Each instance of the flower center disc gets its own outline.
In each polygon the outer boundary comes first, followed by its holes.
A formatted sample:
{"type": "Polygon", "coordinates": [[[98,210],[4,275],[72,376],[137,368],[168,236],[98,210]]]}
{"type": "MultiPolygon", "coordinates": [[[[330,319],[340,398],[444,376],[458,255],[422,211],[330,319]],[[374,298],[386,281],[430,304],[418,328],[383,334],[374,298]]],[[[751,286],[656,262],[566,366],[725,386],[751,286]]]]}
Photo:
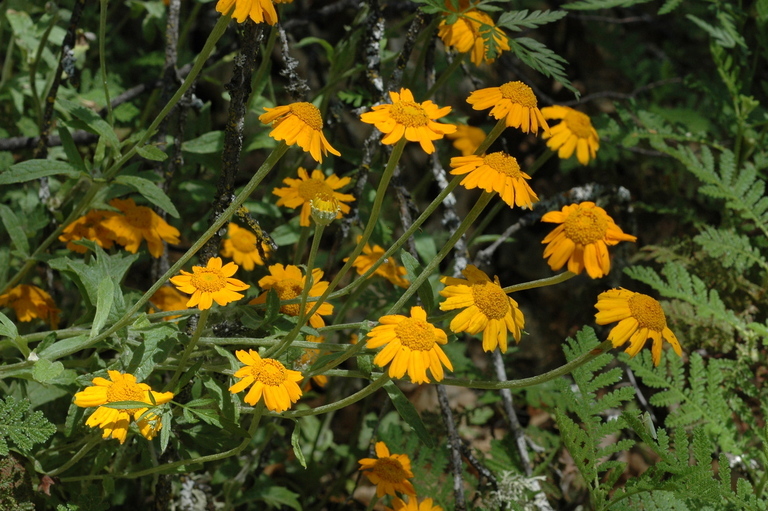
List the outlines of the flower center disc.
{"type": "MultiPolygon", "coordinates": [[[[138,385],[125,380],[121,380],[114,383],[107,389],[107,402],[111,403],[123,401],[137,401],[146,402],[146,391],[142,391],[138,385]]],[[[130,413],[136,410],[134,409],[122,409],[118,411],[130,413]]]]}
{"type": "Polygon", "coordinates": [[[395,329],[395,333],[400,340],[401,344],[415,351],[428,351],[432,349],[435,343],[435,338],[432,326],[426,322],[418,319],[410,318],[406,318],[397,325],[395,329]]]}
{"type": "Polygon", "coordinates": [[[285,381],[285,368],[279,361],[272,359],[262,359],[261,364],[252,366],[251,372],[255,380],[269,386],[277,386],[281,384],[285,381]]]}
{"type": "Polygon", "coordinates": [[[321,131],[323,127],[323,121],[319,110],[313,104],[306,102],[301,102],[290,105],[291,112],[312,129],[316,131],[321,131]]]}
{"type": "Polygon", "coordinates": [[[250,232],[241,230],[234,236],[230,238],[230,240],[235,248],[238,252],[247,253],[251,252],[256,251],[256,238],[250,232]]]}
{"type": "Polygon", "coordinates": [[[486,155],[483,159],[484,163],[498,172],[513,178],[517,178],[521,177],[520,166],[515,158],[502,152],[496,152],[486,155]]]}
{"type": "Polygon", "coordinates": [[[503,98],[510,100],[514,103],[518,103],[527,108],[537,108],[537,100],[530,87],[519,81],[504,83],[499,88],[503,98]]]}
{"type": "MultiPolygon", "coordinates": [[[[282,282],[277,283],[274,287],[281,301],[282,300],[287,300],[299,297],[303,290],[303,285],[301,282],[294,279],[288,279],[282,282]]],[[[280,310],[285,313],[294,316],[298,316],[300,312],[300,303],[283,305],[280,310]]]]}
{"type": "Polygon", "coordinates": [[[401,464],[398,460],[390,458],[382,458],[377,460],[373,471],[382,479],[390,483],[394,483],[401,482],[407,479],[407,475],[401,464]]]}
{"type": "Polygon", "coordinates": [[[571,111],[564,117],[563,121],[571,132],[579,138],[586,139],[594,136],[595,131],[588,116],[582,112],[576,111],[571,111]]]}
{"type": "Polygon", "coordinates": [[[324,181],[311,178],[301,182],[298,187],[298,193],[301,198],[308,202],[318,196],[323,195],[332,195],[333,191],[324,181]]]}
{"type": "Polygon", "coordinates": [[[498,285],[492,282],[487,282],[480,284],[475,284],[471,287],[474,303],[487,318],[497,320],[505,317],[509,310],[510,305],[508,297],[498,285]]]}
{"type": "Polygon", "coordinates": [[[578,209],[567,217],[564,223],[564,229],[565,235],[575,243],[583,245],[587,245],[604,239],[608,225],[607,217],[591,209],[578,209]]]}
{"type": "Polygon", "coordinates": [[[141,229],[146,229],[152,226],[152,211],[148,208],[139,206],[128,211],[125,215],[127,222],[134,227],[141,229]]]}
{"type": "Polygon", "coordinates": [[[647,328],[659,332],[663,330],[667,325],[665,315],[658,301],[646,295],[638,293],[629,298],[628,303],[632,316],[637,320],[641,328],[647,328]]]}
{"type": "Polygon", "coordinates": [[[226,277],[219,270],[193,266],[193,274],[190,280],[190,284],[196,288],[204,292],[217,292],[226,287],[227,281],[226,277]]]}
{"type": "Polygon", "coordinates": [[[408,101],[400,101],[393,104],[390,109],[390,116],[398,123],[407,127],[420,127],[425,126],[429,123],[429,118],[422,106],[417,103],[408,101]]]}

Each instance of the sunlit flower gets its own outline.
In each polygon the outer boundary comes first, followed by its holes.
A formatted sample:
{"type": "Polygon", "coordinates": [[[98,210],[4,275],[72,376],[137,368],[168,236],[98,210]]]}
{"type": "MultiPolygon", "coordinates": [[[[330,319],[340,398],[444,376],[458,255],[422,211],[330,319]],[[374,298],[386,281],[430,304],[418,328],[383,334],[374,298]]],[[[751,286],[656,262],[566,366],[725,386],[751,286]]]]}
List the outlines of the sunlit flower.
{"type": "Polygon", "coordinates": [[[275,203],[279,206],[284,206],[295,209],[301,206],[300,221],[300,226],[310,226],[311,201],[320,196],[331,196],[338,201],[339,211],[336,218],[341,218],[343,214],[349,213],[350,207],[347,203],[355,200],[354,196],[335,191],[350,183],[351,177],[338,178],[334,173],[326,178],[321,170],[315,169],[310,176],[304,168],[298,167],[298,178],[285,178],[283,182],[287,187],[273,189],[272,193],[281,198],[275,203]]]}
{"type": "MultiPolygon", "coordinates": [[[[507,38],[503,31],[495,26],[493,19],[484,12],[474,9],[466,10],[468,2],[461,2],[458,17],[454,24],[447,24],[445,19],[440,23],[438,35],[447,47],[455,47],[458,52],[463,53],[471,52],[471,61],[476,65],[493,62],[502,52],[511,50],[507,38]],[[488,56],[488,52],[483,35],[492,32],[492,37],[496,47],[496,56],[492,58],[488,56]]],[[[446,6],[452,11],[456,12],[450,2],[446,2],[446,6]]]]}
{"type": "MultiPolygon", "coordinates": [[[[188,297],[181,293],[171,286],[164,285],[155,292],[149,300],[149,302],[162,311],[170,311],[183,310],[187,309],[188,297]]],[[[180,317],[182,317],[177,315],[172,316],[166,316],[162,319],[166,321],[171,321],[180,317]]]]}
{"type": "MultiPolygon", "coordinates": [[[[270,275],[266,276],[259,280],[258,284],[264,291],[261,295],[249,302],[249,304],[257,304],[266,303],[267,294],[270,289],[274,289],[281,301],[300,298],[306,281],[306,277],[298,266],[276,264],[269,266],[270,275]]],[[[310,310],[316,302],[311,301],[311,298],[321,296],[328,287],[329,283],[321,281],[324,272],[316,268],[312,272],[312,285],[309,291],[305,312],[310,310]]],[[[333,305],[324,301],[315,313],[309,319],[310,325],[316,329],[326,325],[322,317],[333,313],[333,305]]],[[[282,305],[279,311],[292,316],[299,316],[301,307],[300,303],[282,305]]]]}
{"type": "Polygon", "coordinates": [[[503,84],[499,87],[494,87],[482,89],[472,92],[467,100],[475,110],[483,110],[491,108],[490,115],[497,119],[506,118],[506,127],[518,127],[525,133],[531,132],[536,135],[540,128],[547,132],[549,128],[543,115],[537,106],[537,100],[530,87],[519,81],[514,81],[503,84]]]}
{"type": "MultiPolygon", "coordinates": [[[[296,367],[309,369],[308,368],[316,361],[320,355],[320,349],[305,349],[303,354],[296,362],[296,367]]],[[[322,388],[327,384],[329,378],[325,375],[319,374],[312,377],[312,381],[318,386],[322,388]]],[[[306,335],[305,340],[309,342],[322,343],[325,341],[325,337],[320,336],[306,335]]]]}
{"type": "Polygon", "coordinates": [[[181,269],[181,275],[173,277],[170,280],[181,292],[192,295],[186,304],[186,308],[196,306],[201,310],[209,309],[212,305],[213,301],[222,306],[245,297],[239,292],[248,289],[249,285],[237,279],[232,278],[238,268],[237,264],[230,262],[222,267],[222,260],[218,257],[209,258],[206,266],[192,266],[192,274],[181,269]]]}
{"type": "MultiPolygon", "coordinates": [[[[379,275],[385,278],[395,285],[406,289],[410,284],[408,280],[403,277],[407,272],[405,268],[397,265],[396,261],[390,257],[385,260],[374,272],[375,275],[379,275]]],[[[372,247],[366,243],[361,254],[354,260],[353,265],[359,275],[363,275],[377,262],[381,260],[386,251],[379,244],[372,247]]],[[[362,236],[357,236],[358,244],[362,236]]],[[[348,261],[349,258],[345,258],[344,262],[348,261]]]]}
{"type": "Polygon", "coordinates": [[[452,175],[459,175],[468,174],[462,180],[460,184],[468,189],[480,188],[488,192],[496,191],[504,202],[511,207],[517,206],[532,209],[532,202],[537,202],[538,198],[526,181],[531,177],[521,170],[516,158],[503,152],[494,152],[481,156],[472,155],[455,157],[451,159],[452,175]]]}
{"type": "Polygon", "coordinates": [[[586,202],[564,206],[561,211],[547,212],[541,221],[560,224],[541,241],[548,244],[544,252],[544,257],[549,259],[548,264],[552,270],[559,270],[567,263],[567,270],[579,275],[585,268],[590,278],[601,278],[610,271],[610,259],[607,246],[617,244],[621,241],[636,241],[636,237],[623,232],[606,212],[592,202],[586,202]]]}
{"type": "Polygon", "coordinates": [[[93,385],[74,395],[74,404],[80,407],[98,407],[86,421],[86,425],[92,427],[101,427],[103,431],[103,438],[117,438],[121,444],[125,442],[129,425],[132,419],[136,421],[141,434],[149,440],[153,439],[162,426],[161,418],[152,413],[145,414],[150,407],[167,403],[175,396],[170,392],[159,393],[151,390],[150,386],[144,383],[137,383],[135,377],[131,374],[108,370],[109,380],[97,376],[92,381],[93,385]],[[147,404],[148,408],[117,409],[101,406],[110,403],[123,402],[128,401],[142,402],[147,404]]]}
{"type": "Polygon", "coordinates": [[[408,479],[413,478],[414,474],[411,470],[411,462],[409,456],[405,454],[390,454],[389,450],[384,442],[378,441],[375,446],[377,458],[363,458],[357,462],[362,466],[358,469],[376,486],[377,497],[388,495],[395,496],[397,492],[415,497],[416,493],[412,484],[408,479]]]}
{"type": "Polygon", "coordinates": [[[314,198],[310,200],[310,215],[317,225],[324,226],[330,225],[335,220],[341,216],[341,209],[339,201],[333,195],[324,193],[318,193],[314,198]]]}
{"type": "Polygon", "coordinates": [[[388,373],[392,378],[402,378],[407,372],[412,382],[418,384],[430,382],[425,370],[429,369],[434,380],[441,381],[444,376],[443,366],[453,371],[452,364],[439,345],[447,343],[447,337],[444,331],[435,327],[427,321],[426,311],[420,306],[411,307],[411,317],[396,315],[382,316],[379,320],[380,325],[373,328],[368,334],[367,348],[372,349],[387,345],[374,357],[374,363],[382,368],[392,361],[388,373]]]}
{"type": "Polygon", "coordinates": [[[254,23],[266,23],[270,25],[275,25],[277,21],[277,14],[273,4],[272,0],[218,0],[215,10],[223,15],[227,15],[234,7],[234,11],[229,15],[239,23],[244,22],[246,18],[250,18],[254,23]]]}
{"type": "MultiPolygon", "coordinates": [[[[235,263],[241,266],[248,271],[253,270],[256,265],[262,266],[265,264],[257,245],[259,241],[256,235],[248,229],[242,228],[234,223],[229,223],[228,228],[228,237],[222,241],[221,256],[233,259],[235,263]]],[[[265,254],[271,249],[267,244],[262,242],[261,247],[265,254]]]]}
{"type": "Polygon", "coordinates": [[[668,328],[665,315],[658,301],[646,295],[622,289],[609,290],[600,294],[596,306],[599,312],[595,314],[597,324],[604,325],[618,321],[618,324],[609,332],[608,340],[612,341],[614,347],[618,347],[629,341],[626,351],[633,358],[643,347],[649,338],[653,340],[652,349],[653,364],[657,366],[660,362],[662,347],[662,338],[670,343],[678,356],[682,355],[681,347],[674,333],[668,328]]]}
{"type": "Polygon", "coordinates": [[[36,286],[32,285],[21,284],[14,287],[4,294],[0,295],[0,306],[6,306],[13,309],[19,322],[29,322],[35,318],[39,318],[49,323],[53,330],[58,328],[59,317],[60,309],[57,308],[52,298],[47,292],[36,286]]]}
{"type": "Polygon", "coordinates": [[[115,233],[115,241],[131,253],[136,253],[142,240],[146,240],[150,253],[153,257],[159,258],[163,252],[163,241],[172,244],[178,244],[180,232],[174,227],[170,225],[151,209],[145,206],[137,206],[132,199],[115,199],[110,200],[110,205],[120,210],[123,214],[112,215],[102,221],[103,226],[115,233]]]}
{"type": "Polygon", "coordinates": [[[299,102],[273,108],[264,108],[265,112],[258,119],[265,124],[271,124],[273,128],[269,136],[279,141],[284,140],[287,145],[297,145],[312,156],[317,162],[322,162],[322,158],[329,152],[340,157],[339,152],[333,148],[323,134],[323,122],[319,109],[309,102],[299,102]]]}
{"type": "Polygon", "coordinates": [[[247,352],[243,350],[238,350],[234,353],[245,366],[234,372],[234,377],[242,379],[228,389],[233,393],[238,393],[251,386],[244,398],[245,403],[255,406],[263,396],[267,409],[280,413],[290,408],[301,396],[302,392],[298,384],[303,378],[302,374],[298,371],[286,369],[282,363],[274,359],[263,358],[255,351],[250,348],[247,352]]]}
{"type": "Polygon", "coordinates": [[[583,165],[587,165],[590,159],[595,159],[599,144],[599,137],[588,115],[566,106],[551,106],[542,108],[541,111],[545,119],[562,119],[562,121],[550,129],[550,133],[543,136],[547,141],[547,146],[553,151],[558,150],[558,158],[565,159],[570,158],[575,151],[579,162],[583,165]]]}
{"type": "Polygon", "coordinates": [[[416,497],[410,497],[407,503],[403,500],[397,497],[392,500],[392,508],[385,508],[386,511],[443,511],[442,507],[433,504],[433,501],[430,497],[425,499],[419,504],[416,497]]]}
{"type": "Polygon", "coordinates": [[[486,133],[481,129],[476,127],[460,124],[458,124],[456,133],[447,134],[446,137],[453,140],[453,147],[460,151],[463,156],[468,156],[474,154],[486,137],[486,133]]]}
{"type": "Polygon", "coordinates": [[[441,139],[446,134],[456,132],[456,125],[433,122],[451,112],[451,106],[440,108],[430,100],[420,103],[416,103],[410,89],[401,88],[400,93],[389,91],[392,103],[373,106],[370,112],[362,113],[361,120],[366,123],[372,124],[385,135],[382,140],[382,144],[393,145],[404,137],[410,142],[419,142],[423,150],[429,154],[435,151],[433,141],[441,139]]]}
{"type": "Polygon", "coordinates": [[[485,273],[474,266],[469,264],[462,272],[466,279],[443,277],[440,281],[447,286],[439,293],[447,300],[440,303],[440,310],[446,311],[464,308],[450,323],[451,332],[466,332],[473,335],[483,331],[483,350],[492,352],[498,346],[502,353],[506,352],[508,332],[511,332],[516,342],[520,341],[522,328],[524,328],[524,317],[518,306],[517,302],[504,292],[496,276],[492,282],[485,273]]]}
{"type": "Polygon", "coordinates": [[[115,212],[99,210],[92,210],[85,215],[78,218],[65,227],[58,239],[63,242],[67,242],[66,248],[79,253],[86,253],[87,247],[71,243],[74,241],[85,239],[93,241],[102,248],[109,249],[113,247],[116,234],[112,231],[103,225],[103,219],[117,215],[115,212]]]}

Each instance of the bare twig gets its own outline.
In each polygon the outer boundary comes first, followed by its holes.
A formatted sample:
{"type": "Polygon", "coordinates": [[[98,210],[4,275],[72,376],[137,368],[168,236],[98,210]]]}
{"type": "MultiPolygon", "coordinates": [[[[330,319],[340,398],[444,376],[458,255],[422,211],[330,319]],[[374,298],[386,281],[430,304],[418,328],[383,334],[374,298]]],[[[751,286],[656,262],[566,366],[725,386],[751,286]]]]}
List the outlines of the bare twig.
{"type": "Polygon", "coordinates": [[[389,90],[398,90],[401,85],[403,74],[411,55],[418,35],[427,21],[426,15],[421,11],[417,11],[413,20],[407,31],[401,52],[398,56],[395,67],[388,83],[389,90]]]}
{"type": "Polygon", "coordinates": [[[284,63],[284,68],[280,71],[280,75],[288,78],[289,82],[285,89],[289,94],[294,102],[305,101],[310,90],[310,88],[305,80],[299,76],[296,70],[300,64],[297,60],[290,56],[287,36],[283,27],[280,24],[276,25],[282,48],[282,56],[284,63]]]}
{"type": "Polygon", "coordinates": [[[450,459],[453,476],[454,505],[456,511],[466,511],[466,501],[463,484],[463,464],[461,452],[461,447],[462,443],[456,427],[445,387],[438,384],[436,388],[442,415],[448,431],[450,452],[450,459]]]}

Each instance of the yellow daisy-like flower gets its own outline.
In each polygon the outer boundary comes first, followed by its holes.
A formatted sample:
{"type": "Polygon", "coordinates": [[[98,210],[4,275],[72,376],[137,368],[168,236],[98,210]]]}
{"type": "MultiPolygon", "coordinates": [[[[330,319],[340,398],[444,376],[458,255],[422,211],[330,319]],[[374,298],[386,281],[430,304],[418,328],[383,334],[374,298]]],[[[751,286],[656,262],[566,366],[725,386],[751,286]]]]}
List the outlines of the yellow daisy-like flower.
{"type": "Polygon", "coordinates": [[[454,175],[468,175],[459,183],[467,189],[480,188],[488,192],[496,191],[504,202],[511,207],[517,206],[532,209],[532,202],[537,202],[538,198],[526,181],[531,177],[521,170],[516,158],[503,152],[494,152],[481,156],[471,155],[452,158],[450,164],[453,169],[450,173],[454,175]]]}
{"type": "MultiPolygon", "coordinates": [[[[148,301],[162,311],[174,311],[187,309],[188,297],[178,291],[173,287],[165,285],[159,288],[148,301]]],[[[163,318],[166,321],[171,321],[182,316],[173,315],[175,316],[167,316],[163,318]]],[[[154,311],[150,310],[150,314],[154,311]]]]}
{"type": "Polygon", "coordinates": [[[600,294],[596,306],[599,312],[595,314],[597,324],[603,325],[619,321],[609,334],[608,340],[612,341],[614,347],[618,347],[629,341],[626,351],[632,358],[641,350],[649,338],[653,340],[652,349],[653,364],[657,366],[660,362],[662,347],[662,338],[670,343],[678,356],[682,356],[681,347],[674,333],[668,328],[665,315],[658,301],[647,295],[630,291],[622,288],[609,290],[600,294]]]}
{"type": "MultiPolygon", "coordinates": [[[[438,34],[446,47],[455,47],[458,52],[463,53],[471,52],[471,61],[476,65],[493,62],[495,58],[489,58],[483,35],[491,31],[493,40],[496,44],[497,56],[503,52],[510,50],[507,37],[502,30],[496,27],[492,18],[484,12],[475,9],[465,10],[468,6],[468,2],[461,2],[460,8],[462,11],[454,24],[447,24],[445,19],[440,23],[438,34]]],[[[446,2],[446,7],[455,12],[450,2],[446,2]]]]}
{"type": "Polygon", "coordinates": [[[460,151],[463,156],[473,155],[486,137],[486,133],[481,129],[476,127],[465,125],[457,125],[457,131],[451,134],[447,134],[446,137],[453,140],[453,147],[460,151]]]}
{"type": "Polygon", "coordinates": [[[585,268],[590,278],[601,278],[610,271],[610,259],[607,246],[617,244],[621,241],[636,241],[636,237],[623,232],[606,212],[592,202],[586,202],[564,206],[561,211],[547,212],[541,221],[560,224],[541,241],[548,244],[544,252],[544,257],[549,259],[548,264],[552,270],[559,270],[567,263],[567,270],[579,275],[585,268]]]}
{"type": "MultiPolygon", "coordinates": [[[[296,366],[300,368],[308,368],[317,360],[320,355],[320,349],[306,349],[302,355],[296,362],[296,366]]],[[[320,374],[311,378],[315,384],[322,388],[328,383],[328,376],[320,374]]],[[[309,342],[322,343],[325,341],[325,337],[320,336],[306,335],[305,340],[309,342]]]]}
{"type": "Polygon", "coordinates": [[[300,226],[310,226],[311,200],[321,197],[330,196],[338,201],[339,212],[336,217],[341,218],[343,214],[350,213],[350,207],[347,203],[355,200],[354,195],[341,193],[335,191],[350,183],[351,177],[338,178],[334,173],[327,177],[318,169],[313,170],[310,177],[306,169],[298,167],[298,178],[285,178],[283,182],[287,187],[273,189],[272,193],[281,198],[275,203],[279,206],[284,206],[295,209],[301,206],[300,219],[300,226]]]}
{"type": "Polygon", "coordinates": [[[401,88],[400,93],[390,91],[389,93],[392,103],[373,106],[372,111],[361,114],[361,120],[366,123],[372,124],[386,135],[382,140],[382,144],[393,145],[404,137],[410,142],[419,142],[423,150],[430,155],[436,150],[432,141],[441,139],[445,135],[456,131],[456,125],[433,122],[451,112],[451,106],[440,108],[430,100],[420,103],[416,103],[410,89],[401,88]]]}
{"type": "Polygon", "coordinates": [[[547,141],[547,146],[553,151],[558,150],[558,158],[565,159],[570,158],[575,151],[578,161],[583,165],[587,165],[590,159],[595,159],[599,144],[599,137],[588,115],[566,106],[551,106],[542,108],[541,111],[545,119],[562,119],[560,123],[551,128],[550,133],[543,136],[547,141]]]}
{"type": "Polygon", "coordinates": [[[430,497],[425,499],[419,504],[415,497],[410,497],[407,503],[403,500],[397,497],[392,500],[392,508],[385,508],[386,511],[443,511],[442,507],[433,504],[433,501],[430,497]]]}
{"type": "Polygon", "coordinates": [[[329,152],[340,157],[339,152],[333,148],[323,134],[323,122],[319,109],[309,102],[297,102],[289,105],[263,109],[267,112],[263,114],[258,119],[265,124],[271,124],[273,128],[269,136],[279,141],[283,140],[289,145],[297,145],[312,156],[317,162],[322,162],[322,158],[329,152]]]}
{"type": "MultiPolygon", "coordinates": [[[[228,228],[228,238],[224,239],[222,243],[221,255],[225,257],[233,259],[235,263],[243,267],[245,270],[250,271],[254,269],[256,265],[262,266],[265,264],[256,243],[260,243],[256,235],[248,229],[242,228],[234,223],[229,223],[228,228]]],[[[265,254],[271,249],[267,244],[262,243],[262,249],[265,254]]]]}
{"type": "Polygon", "coordinates": [[[206,266],[192,266],[192,274],[181,269],[181,275],[173,277],[170,280],[181,292],[192,295],[186,304],[186,308],[196,306],[201,310],[209,309],[214,301],[222,306],[245,297],[239,292],[248,289],[249,285],[237,279],[232,278],[238,268],[237,264],[230,262],[222,267],[222,260],[218,257],[209,258],[206,266]]]}
{"type": "Polygon", "coordinates": [[[112,231],[103,225],[103,220],[112,216],[118,215],[114,212],[99,210],[92,210],[84,216],[80,217],[65,227],[58,239],[63,242],[67,242],[66,248],[73,251],[83,254],[87,251],[86,247],[72,243],[72,241],[86,239],[96,242],[101,248],[108,249],[113,247],[116,234],[112,231]]]}
{"type": "Polygon", "coordinates": [[[49,323],[53,330],[58,328],[60,309],[57,308],[51,296],[45,291],[38,287],[33,285],[22,284],[14,287],[4,294],[0,295],[0,306],[6,306],[13,309],[19,322],[29,322],[35,318],[39,318],[49,323]]]}
{"type": "Polygon", "coordinates": [[[357,462],[362,466],[358,469],[376,486],[377,497],[388,495],[395,496],[397,492],[416,497],[415,489],[409,479],[414,477],[411,467],[410,458],[405,454],[391,454],[384,442],[380,441],[375,444],[376,458],[363,458],[357,462]]]}
{"type": "Polygon", "coordinates": [[[518,306],[517,302],[504,292],[496,276],[493,282],[485,273],[474,266],[469,264],[462,272],[466,279],[443,277],[440,281],[447,286],[440,293],[446,300],[440,303],[440,310],[447,311],[463,308],[464,310],[454,317],[450,324],[451,332],[466,332],[473,335],[483,331],[483,350],[491,352],[498,346],[502,353],[506,353],[508,332],[511,332],[516,342],[520,341],[522,328],[524,328],[524,317],[518,306]]]}
{"type": "Polygon", "coordinates": [[[116,214],[102,220],[102,226],[115,233],[115,241],[131,253],[136,253],[142,240],[146,240],[151,255],[156,258],[161,257],[163,250],[163,241],[172,244],[178,244],[180,232],[174,227],[170,225],[151,209],[145,206],[137,206],[133,199],[116,199],[110,201],[110,205],[120,210],[123,214],[116,214]]]}
{"type": "Polygon", "coordinates": [[[536,135],[541,127],[547,133],[549,128],[543,115],[537,106],[537,100],[530,87],[519,81],[514,81],[503,84],[499,87],[494,87],[482,89],[472,92],[467,100],[474,110],[483,110],[491,108],[490,115],[497,119],[506,118],[506,127],[518,127],[525,133],[531,132],[536,135]]]}
{"type": "Polygon", "coordinates": [[[159,393],[151,390],[150,386],[144,383],[137,383],[135,377],[131,374],[108,370],[109,380],[97,376],[92,381],[93,385],[74,395],[74,404],[80,407],[98,407],[86,421],[86,425],[92,427],[101,427],[103,431],[103,438],[117,438],[121,444],[125,442],[129,425],[132,419],[136,421],[141,434],[149,440],[153,439],[162,427],[161,419],[156,415],[151,413],[145,414],[151,406],[160,405],[169,402],[175,395],[170,392],[159,393]],[[102,405],[123,401],[136,401],[149,404],[148,408],[128,409],[113,409],[102,405]]]}
{"type": "MultiPolygon", "coordinates": [[[[397,265],[396,261],[392,258],[389,258],[374,271],[374,275],[379,275],[385,278],[395,285],[406,289],[410,284],[408,280],[403,277],[407,272],[405,268],[397,265]]],[[[382,258],[386,251],[379,245],[370,246],[369,244],[365,244],[362,253],[354,260],[353,265],[359,275],[363,275],[377,262],[382,258]]],[[[358,244],[362,236],[357,236],[358,244]]],[[[344,263],[350,258],[344,258],[344,263]]]]}
{"type": "Polygon", "coordinates": [[[234,373],[234,377],[242,379],[228,389],[233,393],[238,393],[251,385],[250,389],[244,398],[245,402],[253,406],[263,397],[267,409],[279,413],[288,409],[301,397],[302,392],[298,384],[303,378],[300,372],[288,369],[280,362],[274,359],[261,358],[257,351],[249,349],[247,352],[243,350],[238,350],[234,353],[245,366],[234,373]]]}
{"type": "MultiPolygon", "coordinates": [[[[273,288],[277,293],[280,300],[288,300],[300,297],[306,281],[306,277],[298,266],[276,264],[269,266],[270,275],[259,280],[258,284],[265,292],[248,303],[252,305],[266,303],[267,291],[273,288]]],[[[306,305],[305,312],[310,310],[316,302],[310,302],[311,298],[321,296],[328,287],[329,283],[322,281],[323,271],[316,268],[312,272],[312,285],[308,294],[309,299],[306,305]]],[[[333,314],[333,305],[323,302],[315,313],[309,319],[310,325],[316,329],[326,325],[321,316],[333,314]]],[[[300,313],[301,303],[281,305],[280,312],[297,317],[300,313]]]]}
{"type": "Polygon", "coordinates": [[[277,14],[273,4],[272,0],[218,0],[215,10],[223,15],[227,15],[232,11],[230,15],[233,18],[239,23],[243,23],[247,17],[256,23],[266,23],[270,25],[275,25],[277,21],[277,14]]]}
{"type": "Polygon", "coordinates": [[[435,327],[427,321],[426,311],[420,306],[411,307],[411,317],[399,315],[387,315],[379,319],[380,325],[372,329],[368,334],[367,348],[372,349],[387,345],[374,357],[374,363],[382,368],[392,361],[388,373],[392,378],[402,378],[407,372],[412,382],[418,384],[430,382],[426,372],[428,368],[435,381],[441,381],[444,376],[443,366],[453,371],[452,364],[439,345],[447,343],[447,336],[443,330],[435,327]]]}

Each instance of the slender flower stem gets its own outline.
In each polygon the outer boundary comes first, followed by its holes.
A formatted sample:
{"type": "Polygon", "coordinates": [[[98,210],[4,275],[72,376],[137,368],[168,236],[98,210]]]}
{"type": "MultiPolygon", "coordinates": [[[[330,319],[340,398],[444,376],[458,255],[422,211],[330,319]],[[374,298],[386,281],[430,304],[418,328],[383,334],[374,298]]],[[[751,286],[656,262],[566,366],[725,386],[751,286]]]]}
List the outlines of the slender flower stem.
{"type": "Polygon", "coordinates": [[[163,392],[167,392],[174,388],[182,374],[186,369],[186,364],[190,356],[197,344],[206,326],[211,309],[206,309],[201,311],[196,328],[184,351],[171,380],[165,387],[163,392]]]}
{"type": "Polygon", "coordinates": [[[445,83],[450,77],[459,67],[463,61],[466,54],[460,53],[455,55],[453,60],[440,75],[426,94],[426,98],[429,99],[434,95],[436,91],[440,90],[445,83]]]}
{"type": "Polygon", "coordinates": [[[100,434],[93,433],[87,442],[73,457],[69,459],[61,466],[49,472],[45,473],[50,476],[55,476],[64,472],[81,459],[96,445],[102,440],[100,434]]]}
{"type": "Polygon", "coordinates": [[[515,292],[553,285],[566,281],[578,275],[569,271],[568,271],[562,273],[551,277],[514,285],[506,287],[501,290],[508,294],[515,292]]]}
{"type": "Polygon", "coordinates": [[[388,374],[384,373],[368,386],[353,394],[336,402],[314,408],[283,412],[282,414],[275,414],[273,416],[289,418],[297,418],[305,416],[313,416],[338,410],[350,405],[372,394],[392,379],[388,374]]]}
{"type": "Polygon", "coordinates": [[[486,137],[485,139],[476,150],[474,154],[476,155],[480,155],[484,154],[487,150],[506,128],[506,118],[500,118],[490,133],[486,137]]]}

